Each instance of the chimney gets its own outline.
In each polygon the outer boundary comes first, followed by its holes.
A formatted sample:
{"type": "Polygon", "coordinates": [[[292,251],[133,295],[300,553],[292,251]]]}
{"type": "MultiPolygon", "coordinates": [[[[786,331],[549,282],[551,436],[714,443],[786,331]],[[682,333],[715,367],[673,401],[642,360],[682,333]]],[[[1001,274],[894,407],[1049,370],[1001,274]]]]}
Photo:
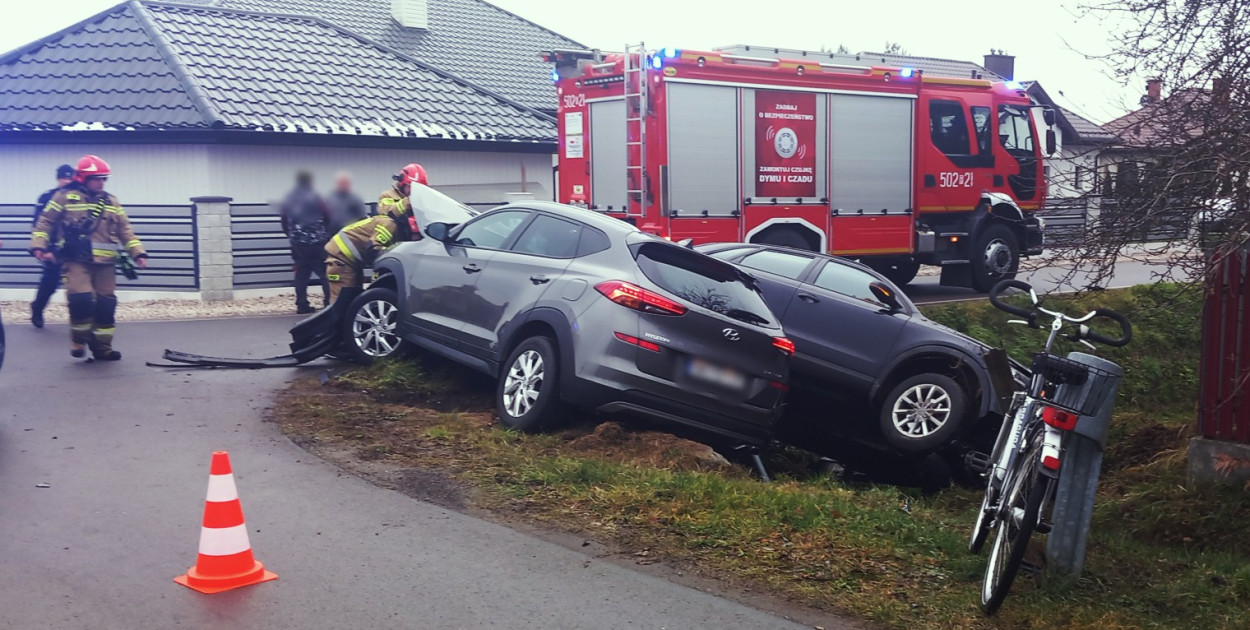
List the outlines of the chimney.
{"type": "Polygon", "coordinates": [[[990,54],[984,55],[984,67],[988,70],[1008,80],[1014,80],[1014,56],[1005,54],[1003,50],[991,50],[990,54]]]}
{"type": "Polygon", "coordinates": [[[1158,78],[1147,80],[1147,93],[1143,104],[1154,103],[1159,101],[1161,97],[1162,80],[1158,78]]]}
{"type": "Polygon", "coordinates": [[[402,27],[417,29],[428,29],[428,0],[391,0],[393,17],[402,27]]]}

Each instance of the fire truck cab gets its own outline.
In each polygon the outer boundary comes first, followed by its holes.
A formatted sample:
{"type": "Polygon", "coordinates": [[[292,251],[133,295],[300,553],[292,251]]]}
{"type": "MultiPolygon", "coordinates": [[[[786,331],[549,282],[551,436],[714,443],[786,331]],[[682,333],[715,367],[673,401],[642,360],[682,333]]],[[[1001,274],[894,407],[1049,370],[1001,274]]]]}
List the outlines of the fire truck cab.
{"type": "Polygon", "coordinates": [[[1023,88],[1011,83],[926,76],[913,69],[743,55],[720,51],[648,50],[639,45],[607,56],[596,51],[553,51],[546,56],[555,66],[559,103],[558,200],[611,214],[673,240],[762,242],[858,258],[901,284],[911,281],[921,264],[942,266],[942,283],[985,291],[1000,279],[1014,277],[1021,258],[1042,252],[1042,224],[1035,216],[1046,196],[1043,156],[1054,152],[1053,112],[1032,106],[1023,88]]]}

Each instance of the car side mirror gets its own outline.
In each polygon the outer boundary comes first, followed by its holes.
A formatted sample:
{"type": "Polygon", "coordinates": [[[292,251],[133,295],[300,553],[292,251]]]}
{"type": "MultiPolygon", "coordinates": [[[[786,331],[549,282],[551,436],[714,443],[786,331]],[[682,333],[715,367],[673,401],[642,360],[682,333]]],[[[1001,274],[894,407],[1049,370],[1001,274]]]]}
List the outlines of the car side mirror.
{"type": "Polygon", "coordinates": [[[1045,108],[1042,110],[1043,116],[1043,120],[1047,126],[1054,126],[1056,119],[1055,111],[1050,108],[1045,108]]]}
{"type": "Polygon", "coordinates": [[[870,293],[881,303],[887,306],[891,313],[901,311],[903,306],[897,297],[894,290],[881,283],[874,282],[869,285],[870,293]]]}
{"type": "Polygon", "coordinates": [[[441,242],[445,242],[448,236],[449,230],[448,224],[439,222],[435,222],[426,226],[425,233],[428,236],[433,239],[441,242]]]}
{"type": "Polygon", "coordinates": [[[1057,139],[1056,132],[1052,129],[1047,129],[1045,137],[1045,147],[1047,156],[1052,155],[1057,151],[1057,139]]]}

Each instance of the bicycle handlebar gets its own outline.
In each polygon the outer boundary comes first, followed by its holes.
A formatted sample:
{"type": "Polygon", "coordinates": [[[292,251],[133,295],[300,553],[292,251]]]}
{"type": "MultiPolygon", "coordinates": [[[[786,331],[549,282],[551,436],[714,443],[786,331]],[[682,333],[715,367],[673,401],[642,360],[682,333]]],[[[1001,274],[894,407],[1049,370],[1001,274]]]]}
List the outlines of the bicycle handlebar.
{"type": "MultiPolygon", "coordinates": [[[[1088,340],[1114,347],[1121,347],[1128,344],[1132,337],[1132,327],[1127,317],[1113,309],[1099,308],[1086,318],[1104,317],[1114,321],[1120,326],[1122,335],[1117,338],[1108,337],[1093,330],[1080,320],[1055,312],[1045,311],[1049,314],[1062,318],[1066,321],[1079,324],[1076,333],[1067,337],[1073,341],[1088,340]]],[[[1008,289],[1018,289],[1029,293],[1035,307],[1041,304],[1031,286],[1023,281],[1011,279],[1001,281],[992,288],[989,294],[989,301],[998,309],[1026,319],[1029,326],[1035,328],[1042,327],[1036,322],[1040,315],[1038,312],[1004,303],[999,296],[1008,289]]]]}
{"type": "Polygon", "coordinates": [[[1028,284],[1019,280],[1010,279],[1000,281],[991,290],[988,297],[992,305],[999,309],[1009,313],[1026,319],[1031,327],[1037,327],[1036,321],[1038,317],[1038,313],[1025,309],[1013,306],[1004,302],[999,299],[1000,294],[1005,290],[1013,288],[1028,292],[1032,295],[1032,287],[1028,284]]]}
{"type": "Polygon", "coordinates": [[[1121,347],[1127,345],[1132,339],[1132,327],[1127,317],[1120,313],[1111,309],[1099,308],[1094,311],[1095,317],[1104,317],[1112,320],[1119,324],[1122,332],[1120,338],[1109,338],[1091,329],[1086,325],[1081,325],[1078,330],[1078,337],[1113,347],[1121,347]]]}

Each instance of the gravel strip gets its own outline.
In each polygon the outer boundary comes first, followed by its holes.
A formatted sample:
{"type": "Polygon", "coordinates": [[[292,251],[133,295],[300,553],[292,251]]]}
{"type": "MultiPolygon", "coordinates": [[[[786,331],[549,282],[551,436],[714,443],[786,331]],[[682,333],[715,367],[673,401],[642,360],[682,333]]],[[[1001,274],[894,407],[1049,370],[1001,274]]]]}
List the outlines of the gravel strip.
{"type": "MultiPolygon", "coordinates": [[[[207,302],[195,300],[144,300],[119,303],[116,316],[118,322],[215,318],[246,317],[295,314],[294,292],[283,295],[227,301],[207,302]]],[[[6,301],[0,303],[0,310],[7,325],[29,322],[29,301],[6,301]]],[[[67,305],[63,302],[52,302],[45,311],[45,321],[49,323],[64,323],[68,321],[67,305]]]]}

